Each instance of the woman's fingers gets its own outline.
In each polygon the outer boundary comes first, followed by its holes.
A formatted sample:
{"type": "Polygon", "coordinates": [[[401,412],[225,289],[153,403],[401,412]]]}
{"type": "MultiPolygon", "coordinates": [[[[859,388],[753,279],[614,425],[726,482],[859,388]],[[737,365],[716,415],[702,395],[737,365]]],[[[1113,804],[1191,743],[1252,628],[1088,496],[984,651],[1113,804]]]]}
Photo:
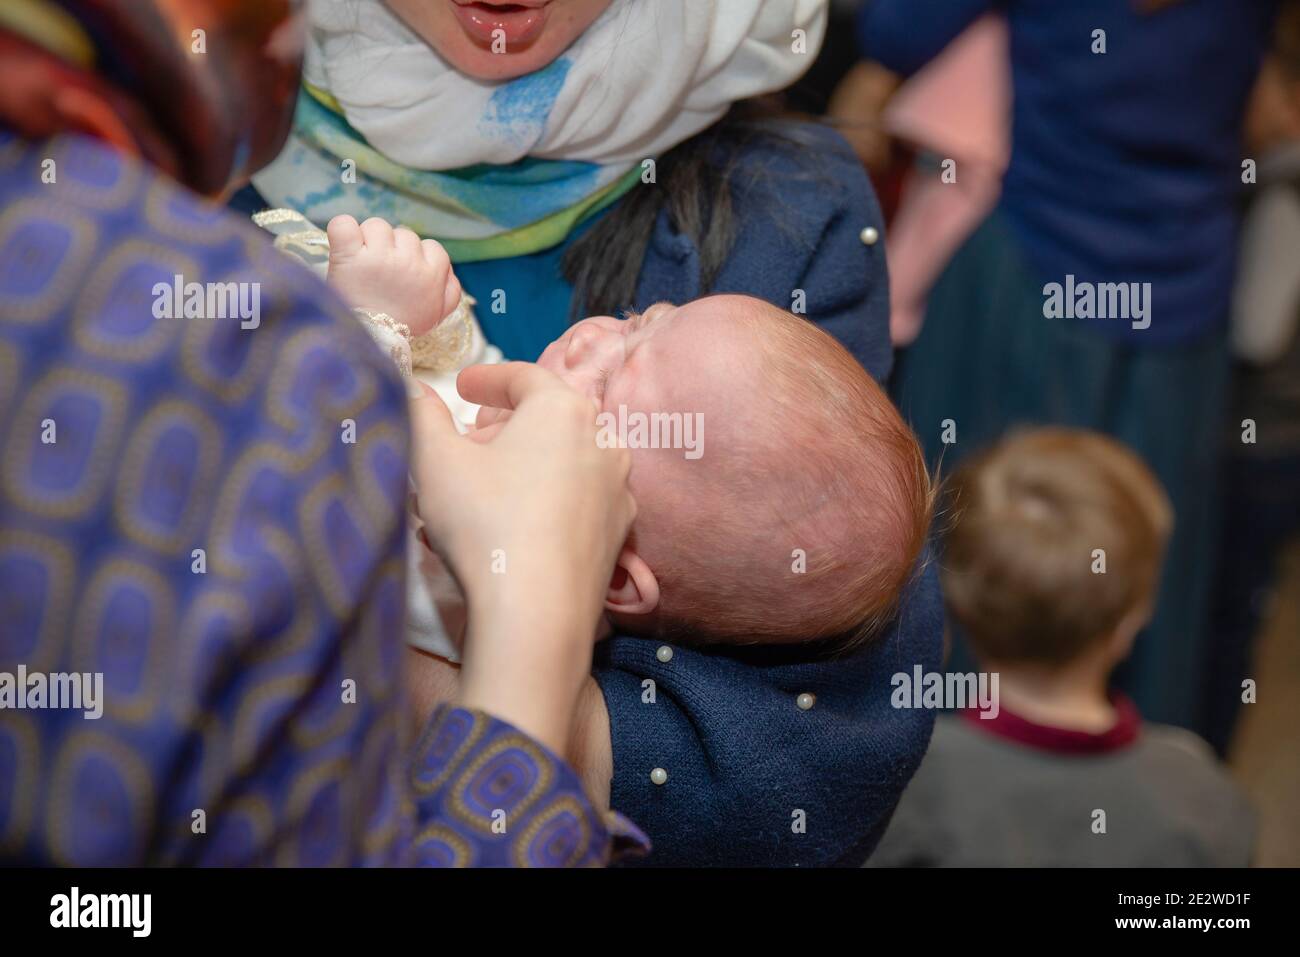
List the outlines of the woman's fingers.
{"type": "Polygon", "coordinates": [[[412,397],[409,404],[412,429],[412,470],[417,482],[417,491],[425,510],[429,507],[428,497],[436,493],[427,486],[439,475],[448,474],[450,467],[462,448],[461,437],[456,428],[451,412],[433,389],[426,384],[413,380],[419,387],[421,395],[412,397]]]}
{"type": "Polygon", "coordinates": [[[481,428],[475,428],[466,433],[466,438],[478,444],[486,444],[492,441],[501,431],[504,426],[504,422],[497,422],[481,428]]]}
{"type": "Polygon", "coordinates": [[[481,406],[476,416],[475,429],[484,429],[503,422],[511,415],[511,410],[500,409],[489,406],[481,406]]]}
{"type": "Polygon", "coordinates": [[[535,364],[516,361],[496,364],[471,366],[461,371],[457,379],[457,389],[462,397],[473,404],[508,410],[516,409],[526,396],[552,388],[568,389],[555,374],[535,364]]]}

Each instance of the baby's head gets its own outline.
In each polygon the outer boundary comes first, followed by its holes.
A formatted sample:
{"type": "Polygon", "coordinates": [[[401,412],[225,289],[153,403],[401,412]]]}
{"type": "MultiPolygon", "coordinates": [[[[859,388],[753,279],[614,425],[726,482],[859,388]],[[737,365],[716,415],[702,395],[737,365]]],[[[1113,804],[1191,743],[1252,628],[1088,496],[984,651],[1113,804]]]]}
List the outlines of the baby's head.
{"type": "Polygon", "coordinates": [[[931,512],[931,484],[918,443],[884,392],[840,344],[809,322],[754,298],[721,294],[676,307],[662,302],[624,320],[598,316],[578,323],[548,347],[538,362],[600,403],[602,432],[632,449],[631,484],[639,514],[610,586],[607,608],[615,623],[630,631],[692,641],[777,643],[835,637],[863,641],[889,619],[926,538],[931,512]]]}

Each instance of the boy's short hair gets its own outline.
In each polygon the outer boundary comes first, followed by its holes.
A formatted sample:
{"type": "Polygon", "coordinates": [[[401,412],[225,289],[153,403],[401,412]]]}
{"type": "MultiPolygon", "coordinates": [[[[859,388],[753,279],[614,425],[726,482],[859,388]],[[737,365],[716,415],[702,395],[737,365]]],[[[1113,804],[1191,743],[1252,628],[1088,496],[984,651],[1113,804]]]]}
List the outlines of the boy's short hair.
{"type": "Polygon", "coordinates": [[[1013,434],[973,458],[955,472],[946,487],[952,522],[945,536],[941,575],[948,609],[965,630],[975,653],[994,661],[1066,664],[1115,631],[1125,617],[1153,600],[1172,523],[1171,505],[1155,476],[1137,456],[1116,441],[1096,433],[1068,428],[1040,428],[1013,434]]]}

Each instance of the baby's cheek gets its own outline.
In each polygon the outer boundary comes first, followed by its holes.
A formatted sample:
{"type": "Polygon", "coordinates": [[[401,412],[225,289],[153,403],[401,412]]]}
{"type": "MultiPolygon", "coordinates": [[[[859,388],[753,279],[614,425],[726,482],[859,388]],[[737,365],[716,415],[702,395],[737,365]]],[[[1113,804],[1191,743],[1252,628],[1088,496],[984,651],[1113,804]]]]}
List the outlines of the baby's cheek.
{"type": "Polygon", "coordinates": [[[673,475],[658,451],[645,449],[632,449],[629,488],[637,504],[637,515],[633,525],[637,551],[652,568],[661,567],[671,558],[675,547],[680,541],[680,520],[682,516],[695,513],[688,508],[686,485],[674,481],[673,475]]]}
{"type": "Polygon", "coordinates": [[[652,513],[672,509],[678,506],[687,493],[687,485],[682,479],[680,468],[680,452],[668,449],[639,448],[629,442],[631,465],[629,476],[629,487],[637,501],[652,513]]]}

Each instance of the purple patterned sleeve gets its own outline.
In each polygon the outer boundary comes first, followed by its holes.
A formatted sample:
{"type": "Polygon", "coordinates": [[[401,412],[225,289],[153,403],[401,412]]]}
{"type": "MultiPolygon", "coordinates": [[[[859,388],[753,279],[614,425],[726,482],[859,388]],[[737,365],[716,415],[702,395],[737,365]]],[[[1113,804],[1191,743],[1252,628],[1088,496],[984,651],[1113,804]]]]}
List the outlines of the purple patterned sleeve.
{"type": "Polygon", "coordinates": [[[248,226],[95,141],[73,136],[31,145],[0,129],[0,677],[41,690],[51,674],[90,683],[96,703],[0,704],[0,864],[89,866],[371,866],[411,864],[599,864],[609,860],[619,827],[594,812],[571,768],[517,730],[483,715],[447,708],[434,716],[411,779],[401,733],[405,519],[408,465],[406,403],[396,372],[332,293],[248,226]],[[258,291],[250,319],[154,317],[156,285],[168,291],[180,273],[258,291]],[[58,183],[40,182],[45,157],[57,159],[58,183]],[[57,442],[41,439],[56,424],[57,442]]]}
{"type": "Polygon", "coordinates": [[[410,776],[416,802],[415,863],[425,866],[512,866],[545,867],[603,866],[616,856],[648,851],[648,840],[634,825],[614,813],[603,817],[592,806],[571,766],[518,729],[485,713],[445,706],[436,711],[416,750],[410,776]]]}

